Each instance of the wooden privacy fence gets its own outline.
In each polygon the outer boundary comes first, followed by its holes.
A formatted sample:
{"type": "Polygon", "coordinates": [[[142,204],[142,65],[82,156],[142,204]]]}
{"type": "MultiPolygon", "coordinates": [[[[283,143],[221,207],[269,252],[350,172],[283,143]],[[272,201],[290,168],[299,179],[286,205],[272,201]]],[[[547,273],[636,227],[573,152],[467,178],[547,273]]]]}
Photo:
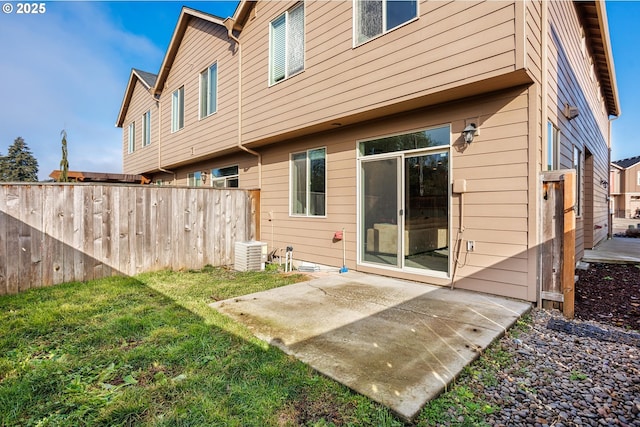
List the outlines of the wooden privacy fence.
{"type": "Polygon", "coordinates": [[[145,186],[135,185],[54,184],[0,184],[0,294],[13,294],[30,288],[74,281],[85,281],[113,275],[133,275],[143,272],[164,269],[200,268],[207,264],[218,266],[232,264],[235,241],[253,240],[258,236],[259,190],[251,190],[145,186]]]}

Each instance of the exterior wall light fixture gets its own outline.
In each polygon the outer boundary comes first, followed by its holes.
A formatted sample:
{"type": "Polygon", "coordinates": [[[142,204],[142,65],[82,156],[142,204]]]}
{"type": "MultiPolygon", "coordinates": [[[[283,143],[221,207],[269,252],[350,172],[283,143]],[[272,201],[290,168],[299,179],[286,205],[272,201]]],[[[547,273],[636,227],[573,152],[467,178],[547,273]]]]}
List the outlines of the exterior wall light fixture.
{"type": "Polygon", "coordinates": [[[478,129],[477,128],[475,123],[470,123],[470,124],[466,126],[462,132],[462,135],[466,144],[468,144],[472,143],[475,135],[478,129]]]}

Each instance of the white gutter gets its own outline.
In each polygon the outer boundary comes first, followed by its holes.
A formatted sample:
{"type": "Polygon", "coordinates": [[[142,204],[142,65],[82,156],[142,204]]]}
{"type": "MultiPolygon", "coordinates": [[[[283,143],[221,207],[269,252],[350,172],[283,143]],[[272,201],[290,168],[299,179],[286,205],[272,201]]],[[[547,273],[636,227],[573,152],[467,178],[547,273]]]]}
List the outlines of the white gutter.
{"type": "Polygon", "coordinates": [[[258,188],[262,188],[262,155],[254,150],[244,146],[242,143],[242,46],[239,39],[233,35],[233,27],[236,21],[231,18],[228,18],[223,22],[228,31],[228,37],[236,43],[238,47],[238,118],[237,147],[244,151],[257,157],[258,159],[258,188]]]}

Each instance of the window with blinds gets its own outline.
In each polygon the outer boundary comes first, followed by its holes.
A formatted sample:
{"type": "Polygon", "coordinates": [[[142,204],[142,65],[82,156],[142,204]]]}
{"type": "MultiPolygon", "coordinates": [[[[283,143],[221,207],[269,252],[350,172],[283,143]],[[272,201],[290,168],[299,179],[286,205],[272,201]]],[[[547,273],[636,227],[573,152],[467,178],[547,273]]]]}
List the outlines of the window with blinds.
{"type": "Polygon", "coordinates": [[[409,22],[417,18],[417,0],[354,0],[354,15],[355,37],[355,45],[360,44],[392,30],[409,22]]]}
{"type": "Polygon", "coordinates": [[[283,80],[303,70],[304,68],[304,4],[300,3],[271,22],[270,27],[270,46],[269,81],[271,85],[283,80]]]}
{"type": "Polygon", "coordinates": [[[172,93],[172,110],[171,131],[176,132],[184,127],[184,86],[178,89],[172,93]]]}

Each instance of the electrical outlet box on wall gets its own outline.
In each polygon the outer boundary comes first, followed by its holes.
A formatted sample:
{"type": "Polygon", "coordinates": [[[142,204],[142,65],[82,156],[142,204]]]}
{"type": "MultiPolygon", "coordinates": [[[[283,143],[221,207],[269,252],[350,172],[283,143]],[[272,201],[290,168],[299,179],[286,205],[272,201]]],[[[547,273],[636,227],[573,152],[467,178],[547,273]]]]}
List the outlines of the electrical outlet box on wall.
{"type": "Polygon", "coordinates": [[[466,179],[455,179],[453,185],[453,192],[456,193],[465,193],[467,190],[467,183],[466,179]]]}

